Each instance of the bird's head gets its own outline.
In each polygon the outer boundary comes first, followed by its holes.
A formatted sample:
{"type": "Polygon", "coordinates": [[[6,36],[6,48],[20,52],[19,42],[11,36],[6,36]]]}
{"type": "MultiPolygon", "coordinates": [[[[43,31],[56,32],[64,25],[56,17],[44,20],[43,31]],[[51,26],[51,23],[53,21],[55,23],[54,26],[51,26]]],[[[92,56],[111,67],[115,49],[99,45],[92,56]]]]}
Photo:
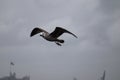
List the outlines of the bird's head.
{"type": "Polygon", "coordinates": [[[40,36],[45,37],[45,33],[43,31],[42,33],[41,31],[40,36]]]}

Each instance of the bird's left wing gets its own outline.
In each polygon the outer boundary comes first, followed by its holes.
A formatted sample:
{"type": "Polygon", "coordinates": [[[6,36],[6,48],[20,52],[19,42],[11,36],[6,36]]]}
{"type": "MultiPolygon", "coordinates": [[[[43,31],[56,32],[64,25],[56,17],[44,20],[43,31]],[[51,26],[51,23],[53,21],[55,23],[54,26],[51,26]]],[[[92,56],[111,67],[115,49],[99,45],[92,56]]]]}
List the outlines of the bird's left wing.
{"type": "Polygon", "coordinates": [[[33,29],[30,35],[30,37],[31,37],[41,32],[43,32],[48,33],[48,32],[40,28],[37,27],[33,29]]]}

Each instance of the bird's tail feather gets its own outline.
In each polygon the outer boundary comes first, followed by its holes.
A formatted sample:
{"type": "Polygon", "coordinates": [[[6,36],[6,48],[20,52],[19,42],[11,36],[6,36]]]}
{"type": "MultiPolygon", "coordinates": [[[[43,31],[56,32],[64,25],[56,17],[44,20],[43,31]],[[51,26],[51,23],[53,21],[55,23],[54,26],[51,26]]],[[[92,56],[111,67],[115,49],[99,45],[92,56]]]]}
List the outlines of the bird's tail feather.
{"type": "Polygon", "coordinates": [[[64,40],[57,40],[61,43],[64,43],[64,40]]]}

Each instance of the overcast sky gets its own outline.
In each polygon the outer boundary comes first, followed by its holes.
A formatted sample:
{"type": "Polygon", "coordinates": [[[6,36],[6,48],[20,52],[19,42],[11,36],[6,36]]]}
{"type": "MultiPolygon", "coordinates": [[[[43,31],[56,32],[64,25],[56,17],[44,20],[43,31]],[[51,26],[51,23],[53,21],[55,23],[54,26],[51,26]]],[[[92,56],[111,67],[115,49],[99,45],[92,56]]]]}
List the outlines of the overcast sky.
{"type": "Polygon", "coordinates": [[[99,80],[102,75],[104,70],[106,70],[106,80],[120,80],[120,23],[120,0],[0,0],[0,77],[9,75],[10,67],[9,63],[12,61],[16,64],[12,67],[12,71],[16,72],[18,78],[26,75],[30,75],[31,80],[73,80],[74,76],[79,80],[99,80]],[[72,32],[78,36],[78,40],[72,36],[68,34],[63,34],[60,38],[64,39],[65,43],[60,47],[55,44],[56,43],[49,42],[45,40],[37,35],[31,38],[30,37],[30,33],[34,27],[39,27],[44,29],[48,31],[48,32],[52,32],[56,26],[60,26],[72,32]]]}

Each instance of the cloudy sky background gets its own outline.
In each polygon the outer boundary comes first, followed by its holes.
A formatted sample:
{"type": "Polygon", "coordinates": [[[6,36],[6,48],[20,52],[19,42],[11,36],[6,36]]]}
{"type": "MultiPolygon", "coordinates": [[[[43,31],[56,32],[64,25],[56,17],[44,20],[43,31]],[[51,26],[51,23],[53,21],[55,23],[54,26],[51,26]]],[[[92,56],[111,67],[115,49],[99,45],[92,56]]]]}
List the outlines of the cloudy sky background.
{"type": "Polygon", "coordinates": [[[118,0],[18,0],[0,0],[0,77],[2,77],[9,74],[10,66],[9,64],[12,60],[15,64],[11,71],[15,71],[17,73],[17,77],[21,77],[25,75],[30,75],[32,80],[73,80],[74,76],[79,80],[99,80],[102,75],[104,70],[106,70],[106,80],[120,80],[120,42],[120,1],[118,0]],[[60,47],[53,43],[46,41],[42,38],[37,35],[31,38],[29,37],[30,33],[34,27],[40,27],[50,32],[52,32],[56,26],[60,26],[65,28],[77,35],[78,39],[75,38],[69,34],[65,34],[59,37],[65,39],[65,43],[60,47]]]}

